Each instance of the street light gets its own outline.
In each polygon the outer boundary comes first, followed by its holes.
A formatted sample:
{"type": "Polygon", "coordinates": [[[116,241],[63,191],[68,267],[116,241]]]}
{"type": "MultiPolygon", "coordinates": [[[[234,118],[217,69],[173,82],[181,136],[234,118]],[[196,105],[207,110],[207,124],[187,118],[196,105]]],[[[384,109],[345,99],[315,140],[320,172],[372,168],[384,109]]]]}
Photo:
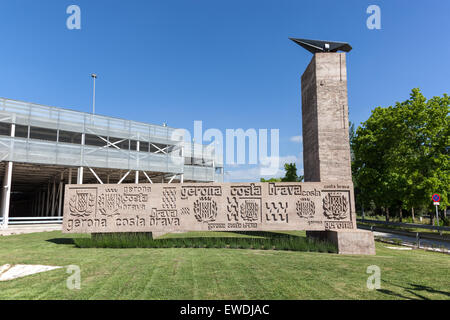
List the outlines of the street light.
{"type": "Polygon", "coordinates": [[[92,79],[93,77],[93,114],[95,114],[95,81],[97,77],[97,74],[93,73],[94,74],[91,74],[92,79]]]}

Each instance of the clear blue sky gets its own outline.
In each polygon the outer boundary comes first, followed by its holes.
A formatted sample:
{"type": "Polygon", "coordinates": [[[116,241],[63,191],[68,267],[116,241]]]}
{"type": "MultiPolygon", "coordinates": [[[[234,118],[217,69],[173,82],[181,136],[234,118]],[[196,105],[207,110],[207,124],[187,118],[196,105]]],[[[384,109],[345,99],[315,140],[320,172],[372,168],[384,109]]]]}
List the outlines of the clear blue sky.
{"type": "MultiPolygon", "coordinates": [[[[295,160],[301,170],[302,145],[291,141],[291,137],[301,135],[301,111],[300,78],[312,55],[287,39],[291,37],[347,41],[355,48],[347,57],[348,63],[350,120],[358,124],[368,118],[372,109],[377,106],[388,106],[407,99],[412,88],[419,87],[427,97],[449,93],[450,77],[450,2],[446,0],[412,1],[408,0],[373,1],[357,0],[276,1],[192,0],[67,1],[62,0],[0,0],[0,96],[8,98],[87,111],[91,111],[92,85],[91,72],[98,72],[96,111],[100,114],[159,124],[166,122],[171,126],[192,129],[194,120],[202,120],[204,128],[245,128],[280,128],[280,154],[284,159],[295,160]],[[81,7],[81,30],[67,30],[66,25],[66,8],[73,3],[81,7]],[[373,3],[381,7],[382,30],[368,30],[366,8],[373,3]]],[[[228,178],[252,179],[250,167],[231,167],[228,178]]]]}

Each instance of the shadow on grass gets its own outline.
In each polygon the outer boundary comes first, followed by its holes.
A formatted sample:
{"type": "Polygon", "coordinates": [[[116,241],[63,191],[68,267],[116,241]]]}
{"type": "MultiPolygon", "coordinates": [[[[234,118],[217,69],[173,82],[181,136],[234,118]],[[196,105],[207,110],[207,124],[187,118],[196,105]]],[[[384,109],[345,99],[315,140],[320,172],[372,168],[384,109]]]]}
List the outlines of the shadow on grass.
{"type": "MultiPolygon", "coordinates": [[[[450,297],[450,292],[447,292],[434,289],[432,287],[420,285],[410,283],[411,288],[408,289],[410,290],[421,291],[425,291],[429,293],[439,294],[444,295],[448,297],[450,297]]],[[[407,289],[406,287],[405,289],[407,289]]]]}
{"type": "MultiPolygon", "coordinates": [[[[442,295],[448,297],[450,297],[450,293],[445,291],[437,290],[431,287],[427,286],[409,283],[408,286],[404,286],[390,283],[394,286],[403,289],[417,298],[414,298],[408,297],[390,290],[384,289],[379,289],[376,291],[386,294],[399,297],[399,298],[411,300],[411,299],[430,300],[430,298],[426,297],[423,295],[418,293],[418,291],[420,292],[421,291],[433,294],[437,294],[442,295]]],[[[384,281],[382,281],[386,283],[388,282],[384,281]]]]}
{"type": "Polygon", "coordinates": [[[400,294],[390,290],[384,289],[378,289],[375,291],[379,292],[384,293],[384,294],[398,297],[402,299],[411,300],[411,298],[400,294]]]}
{"type": "Polygon", "coordinates": [[[45,241],[60,245],[73,245],[75,244],[75,240],[72,238],[56,238],[52,239],[49,239],[45,241]]]}

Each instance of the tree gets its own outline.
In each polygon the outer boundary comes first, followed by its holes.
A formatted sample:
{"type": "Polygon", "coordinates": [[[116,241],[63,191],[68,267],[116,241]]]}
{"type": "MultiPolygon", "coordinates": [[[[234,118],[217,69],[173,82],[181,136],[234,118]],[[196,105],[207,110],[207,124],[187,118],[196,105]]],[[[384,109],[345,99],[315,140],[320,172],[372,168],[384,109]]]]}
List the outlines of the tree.
{"type": "Polygon", "coordinates": [[[285,173],[285,177],[281,178],[275,178],[267,179],[261,178],[260,181],[263,182],[299,182],[303,181],[304,177],[305,176],[297,176],[297,171],[296,164],[294,163],[289,163],[291,164],[286,164],[284,165],[285,173]]]}
{"type": "Polygon", "coordinates": [[[354,180],[359,192],[357,199],[360,205],[366,205],[373,200],[377,206],[385,209],[387,216],[395,208],[401,220],[404,209],[423,208],[432,209],[431,195],[436,192],[442,194],[441,209],[448,207],[448,187],[450,183],[449,155],[450,135],[449,112],[449,97],[445,94],[441,97],[435,97],[427,101],[418,89],[413,89],[410,98],[402,103],[398,103],[393,107],[384,108],[378,107],[374,109],[370,118],[359,127],[351,140],[351,145],[353,152],[352,171],[354,176],[354,180]]]}
{"type": "Polygon", "coordinates": [[[284,182],[300,182],[303,180],[303,176],[298,177],[297,175],[297,171],[296,164],[294,163],[284,164],[285,173],[285,177],[281,179],[284,182]]]}
{"type": "Polygon", "coordinates": [[[352,146],[353,146],[352,141],[355,139],[356,135],[355,124],[350,121],[349,122],[349,135],[350,147],[351,159],[353,162],[354,158],[354,152],[352,146]]]}

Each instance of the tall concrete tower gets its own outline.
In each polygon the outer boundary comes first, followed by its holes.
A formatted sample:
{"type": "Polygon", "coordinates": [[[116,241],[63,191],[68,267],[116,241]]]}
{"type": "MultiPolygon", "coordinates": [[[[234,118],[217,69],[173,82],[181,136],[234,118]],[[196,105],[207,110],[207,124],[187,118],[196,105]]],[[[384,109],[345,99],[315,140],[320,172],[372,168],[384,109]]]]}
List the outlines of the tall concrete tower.
{"type": "MultiPolygon", "coordinates": [[[[302,96],[303,153],[305,182],[322,182],[337,185],[341,182],[352,185],[351,160],[349,137],[346,54],[338,51],[350,52],[352,48],[348,43],[300,39],[290,39],[315,55],[302,76],[301,82],[302,96]]],[[[355,215],[353,215],[353,229],[345,229],[318,231],[307,231],[308,236],[327,240],[337,244],[340,252],[364,254],[375,254],[374,236],[372,232],[356,229],[356,222],[355,215]]],[[[355,209],[353,205],[351,211],[355,214],[355,209]]],[[[354,204],[353,193],[352,196],[352,204],[354,204]]],[[[339,205],[336,201],[334,205],[339,205]]]]}
{"type": "Polygon", "coordinates": [[[316,52],[301,79],[303,140],[303,151],[305,182],[314,182],[351,181],[351,167],[348,120],[347,76],[346,61],[346,54],[335,52],[316,52]]]}
{"type": "Polygon", "coordinates": [[[337,51],[350,52],[352,48],[349,43],[290,38],[294,42],[313,53],[313,58],[302,76],[301,82],[302,96],[303,153],[305,182],[319,182],[352,181],[348,123],[347,73],[345,53],[337,51]]]}

